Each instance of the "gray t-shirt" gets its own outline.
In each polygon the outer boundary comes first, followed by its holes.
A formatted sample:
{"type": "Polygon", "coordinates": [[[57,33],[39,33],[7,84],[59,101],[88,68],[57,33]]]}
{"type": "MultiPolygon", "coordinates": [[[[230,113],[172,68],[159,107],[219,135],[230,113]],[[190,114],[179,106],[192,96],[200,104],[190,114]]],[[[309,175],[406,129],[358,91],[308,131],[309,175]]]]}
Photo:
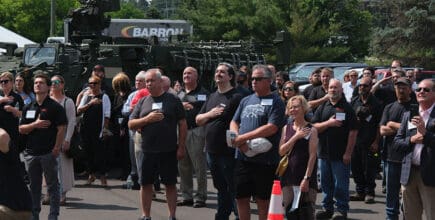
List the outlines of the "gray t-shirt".
{"type": "Polygon", "coordinates": [[[242,153],[238,151],[238,159],[260,163],[265,164],[274,165],[279,162],[279,156],[278,151],[281,129],[285,123],[285,108],[284,104],[277,94],[271,94],[263,97],[259,97],[255,94],[250,95],[242,99],[236,112],[232,120],[239,123],[239,134],[247,133],[256,129],[261,126],[268,124],[268,123],[276,125],[279,129],[273,136],[266,137],[273,145],[272,149],[267,152],[259,154],[253,157],[247,157],[242,153]]]}
{"type": "Polygon", "coordinates": [[[173,95],[165,92],[164,94],[158,97],[154,97],[150,96],[142,98],[135,107],[131,115],[131,119],[136,119],[141,118],[149,114],[150,112],[158,110],[163,112],[164,116],[163,120],[149,124],[141,128],[142,142],[142,148],[144,152],[157,153],[176,151],[177,147],[177,126],[179,121],[185,118],[185,113],[180,99],[173,95]]]}

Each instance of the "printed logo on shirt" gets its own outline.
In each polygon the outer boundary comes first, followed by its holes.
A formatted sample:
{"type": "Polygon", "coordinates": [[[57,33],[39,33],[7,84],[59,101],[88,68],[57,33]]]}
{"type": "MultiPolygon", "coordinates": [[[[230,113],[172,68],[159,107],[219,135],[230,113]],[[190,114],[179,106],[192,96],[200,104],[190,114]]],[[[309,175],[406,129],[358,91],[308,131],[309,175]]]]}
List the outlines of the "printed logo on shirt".
{"type": "Polygon", "coordinates": [[[241,115],[242,118],[258,118],[258,116],[263,115],[265,111],[265,106],[264,106],[260,104],[257,104],[253,105],[249,105],[245,107],[241,115]]]}

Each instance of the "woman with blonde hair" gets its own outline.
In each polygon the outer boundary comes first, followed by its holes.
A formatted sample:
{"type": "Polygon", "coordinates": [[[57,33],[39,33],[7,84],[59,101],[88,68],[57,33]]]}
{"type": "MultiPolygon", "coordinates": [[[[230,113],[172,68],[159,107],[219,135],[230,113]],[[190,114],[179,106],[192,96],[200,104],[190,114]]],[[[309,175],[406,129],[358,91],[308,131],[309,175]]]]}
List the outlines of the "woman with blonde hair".
{"type": "MultiPolygon", "coordinates": [[[[317,131],[310,123],[305,120],[305,115],[308,111],[309,108],[306,99],[300,94],[289,99],[286,108],[286,110],[293,119],[285,125],[283,129],[279,147],[279,155],[288,157],[288,166],[281,180],[283,195],[283,201],[284,207],[291,207],[294,195],[293,187],[299,187],[300,191],[303,195],[299,204],[303,204],[304,208],[303,219],[315,219],[314,212],[315,211],[314,206],[316,199],[317,190],[316,171],[316,159],[318,139],[317,131]]],[[[292,219],[288,215],[288,219],[292,219]]]]}
{"type": "Polygon", "coordinates": [[[114,76],[112,82],[112,86],[115,95],[111,110],[111,115],[110,119],[109,128],[113,135],[109,139],[108,144],[112,146],[114,158],[112,159],[117,163],[116,165],[122,169],[121,179],[126,179],[130,172],[131,167],[130,166],[129,145],[128,122],[128,117],[122,116],[122,109],[131,91],[131,85],[130,80],[127,74],[122,71],[114,76]]]}

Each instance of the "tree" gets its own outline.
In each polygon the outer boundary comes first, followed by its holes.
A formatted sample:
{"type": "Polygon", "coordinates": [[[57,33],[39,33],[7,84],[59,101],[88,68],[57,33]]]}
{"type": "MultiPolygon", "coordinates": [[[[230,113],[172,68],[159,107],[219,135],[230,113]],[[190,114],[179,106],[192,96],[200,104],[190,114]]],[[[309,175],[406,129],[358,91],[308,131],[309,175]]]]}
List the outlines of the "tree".
{"type": "Polygon", "coordinates": [[[121,8],[119,11],[107,13],[107,15],[111,16],[111,18],[115,18],[130,19],[134,18],[138,19],[142,19],[145,18],[145,12],[139,8],[137,7],[136,3],[126,2],[122,2],[121,4],[121,8]]]}
{"type": "Polygon", "coordinates": [[[373,39],[371,43],[371,55],[378,58],[383,63],[391,62],[392,59],[401,59],[406,65],[413,66],[420,66],[428,68],[435,68],[435,35],[433,34],[435,31],[435,0],[414,1],[408,0],[394,0],[390,1],[381,1],[378,6],[384,10],[388,8],[389,12],[386,16],[387,23],[384,28],[376,28],[374,32],[373,39]]]}

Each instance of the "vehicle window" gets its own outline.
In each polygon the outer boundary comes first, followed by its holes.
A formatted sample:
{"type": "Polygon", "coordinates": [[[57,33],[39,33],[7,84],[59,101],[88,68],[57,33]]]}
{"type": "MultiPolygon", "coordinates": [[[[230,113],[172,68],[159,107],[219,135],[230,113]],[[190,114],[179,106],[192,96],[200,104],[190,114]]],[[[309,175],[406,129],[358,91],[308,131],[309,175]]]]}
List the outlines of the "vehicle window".
{"type": "Polygon", "coordinates": [[[45,62],[49,65],[53,65],[55,61],[56,52],[54,47],[33,47],[31,48],[27,48],[25,52],[24,60],[24,64],[29,65],[36,65],[45,62]]]}

